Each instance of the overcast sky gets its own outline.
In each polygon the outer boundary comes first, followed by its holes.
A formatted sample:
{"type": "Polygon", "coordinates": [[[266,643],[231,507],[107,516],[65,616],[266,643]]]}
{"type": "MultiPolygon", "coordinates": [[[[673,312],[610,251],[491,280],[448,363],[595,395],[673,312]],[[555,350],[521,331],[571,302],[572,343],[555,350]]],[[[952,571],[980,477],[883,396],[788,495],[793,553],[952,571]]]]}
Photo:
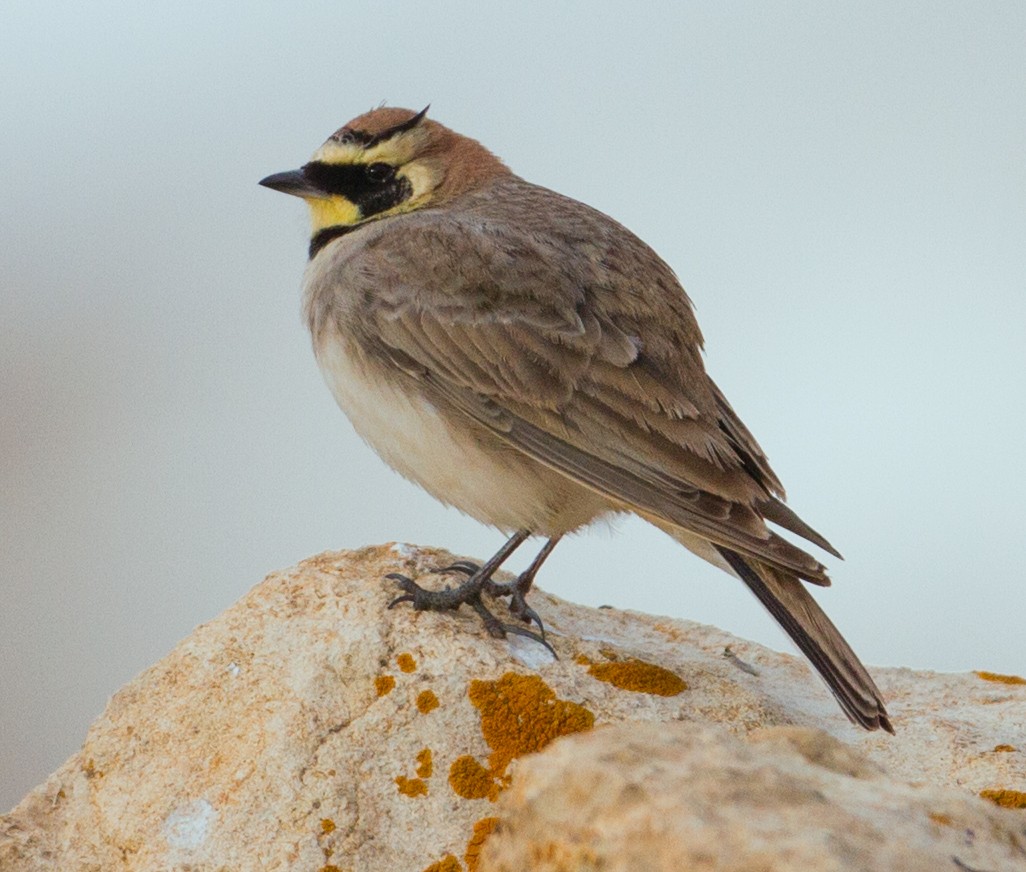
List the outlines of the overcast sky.
{"type": "MultiPolygon", "coordinates": [[[[320,551],[402,539],[487,558],[503,537],[439,505],[391,472],[355,437],[322,383],[297,311],[308,229],[303,204],[256,186],[265,174],[297,167],[342,122],[382,101],[415,108],[487,144],[523,176],[599,207],[632,228],[673,266],[696,303],[711,372],[768,453],[796,509],[846,554],[819,598],[868,664],[1026,673],[1023,430],[1026,423],[1026,5],[1022,3],[420,3],[158,4],[5,0],[0,16],[0,627],[0,811],[8,807],[75,750],[112,692],[273,570],[320,551]]],[[[539,586],[571,599],[693,618],[786,650],[787,642],[745,589],[640,522],[625,521],[562,544],[543,571],[539,586]]]]}

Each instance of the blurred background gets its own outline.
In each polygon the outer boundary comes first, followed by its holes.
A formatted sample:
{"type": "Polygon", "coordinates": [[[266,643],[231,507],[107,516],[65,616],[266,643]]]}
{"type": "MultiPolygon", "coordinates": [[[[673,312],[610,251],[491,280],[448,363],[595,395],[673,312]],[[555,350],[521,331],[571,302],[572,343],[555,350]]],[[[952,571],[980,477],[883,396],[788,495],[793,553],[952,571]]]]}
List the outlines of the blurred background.
{"type": "MultiPolygon", "coordinates": [[[[401,539],[487,558],[503,537],[439,505],[391,472],[356,438],[320,380],[298,312],[308,230],[304,204],[256,186],[265,174],[297,167],[341,123],[383,101],[417,109],[493,148],[518,174],[597,206],[632,228],[673,266],[696,303],[712,373],[768,453],[796,509],[846,554],[819,598],[868,664],[1026,672],[1023,427],[1026,422],[1026,6],[1020,2],[706,3],[394,3],[4,2],[0,25],[0,810],[7,809],[74,751],[113,691],[269,573],[317,552],[401,539]]],[[[788,643],[741,585],[708,567],[652,528],[632,520],[580,535],[557,549],[539,584],[564,598],[697,619],[782,649],[788,643]]]]}

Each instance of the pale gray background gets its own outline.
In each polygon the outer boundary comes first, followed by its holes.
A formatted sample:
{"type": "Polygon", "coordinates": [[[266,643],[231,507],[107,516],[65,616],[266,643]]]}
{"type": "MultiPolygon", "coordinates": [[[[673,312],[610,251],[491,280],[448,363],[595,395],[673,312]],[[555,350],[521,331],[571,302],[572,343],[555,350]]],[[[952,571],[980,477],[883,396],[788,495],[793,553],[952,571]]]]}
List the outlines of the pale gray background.
{"type": "MultiPolygon", "coordinates": [[[[0,811],[72,753],[111,692],[271,571],[319,551],[402,539],[487,557],[502,537],[440,506],[387,470],[354,436],[320,381],[297,310],[307,237],[303,204],[256,186],[264,174],[297,167],[340,123],[382,101],[418,109],[488,144],[522,175],[595,205],[624,222],[663,253],[696,301],[714,375],[769,453],[797,509],[847,554],[821,600],[869,664],[1026,672],[1023,571],[1026,278],[1026,4],[941,2],[624,4],[311,2],[271,3],[4,2],[0,17],[0,499],[0,811]]],[[[699,619],[782,648],[787,644],[746,591],[638,521],[583,535],[557,549],[540,584],[565,597],[699,619]]]]}

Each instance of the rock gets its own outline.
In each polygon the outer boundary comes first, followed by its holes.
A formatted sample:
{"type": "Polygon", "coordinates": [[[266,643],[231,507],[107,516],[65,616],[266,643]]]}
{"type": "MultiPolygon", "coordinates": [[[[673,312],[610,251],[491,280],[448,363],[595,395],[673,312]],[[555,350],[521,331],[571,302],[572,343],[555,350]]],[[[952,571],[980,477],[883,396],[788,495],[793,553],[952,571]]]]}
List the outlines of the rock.
{"type": "Polygon", "coordinates": [[[611,872],[702,870],[706,872],[784,872],[788,870],[842,870],[852,872],[1026,869],[1026,820],[955,789],[909,785],[886,777],[877,765],[821,730],[770,726],[746,742],[717,727],[682,724],[624,723],[561,739],[520,765],[499,809],[500,824],[483,847],[480,872],[550,872],[583,869],[611,872]]]}
{"type": "MultiPolygon", "coordinates": [[[[585,609],[536,590],[532,597],[560,659],[527,638],[492,639],[468,608],[454,614],[417,613],[408,607],[384,608],[397,591],[383,576],[396,571],[416,576],[453,560],[447,553],[401,545],[318,556],[268,578],[218,618],[198,628],[171,653],[116,694],[75,755],[0,822],[0,872],[47,870],[317,870],[323,872],[475,869],[484,843],[505,846],[524,810],[528,765],[520,760],[562,736],[626,721],[637,735],[623,755],[639,754],[644,736],[656,761],[666,755],[697,767],[703,748],[711,755],[702,770],[713,791],[717,763],[735,755],[756,773],[763,758],[768,783],[793,782],[801,797],[820,790],[844,841],[859,802],[897,803],[903,795],[921,827],[975,841],[957,856],[971,868],[1013,869],[1013,864],[973,866],[984,845],[1022,846],[1024,817],[994,804],[1016,805],[1026,789],[1026,687],[1008,676],[937,674],[900,669],[874,669],[899,735],[863,734],[849,724],[804,662],[697,624],[606,609],[585,609]],[[509,829],[493,834],[505,795],[512,797],[509,829]],[[848,748],[809,728],[843,739],[848,748]],[[920,820],[926,806],[939,817],[920,820]],[[667,723],[685,724],[684,737],[667,723]],[[988,790],[994,803],[975,797],[988,790]]],[[[594,731],[584,744],[554,744],[545,755],[590,754],[602,732],[594,731]]]]}

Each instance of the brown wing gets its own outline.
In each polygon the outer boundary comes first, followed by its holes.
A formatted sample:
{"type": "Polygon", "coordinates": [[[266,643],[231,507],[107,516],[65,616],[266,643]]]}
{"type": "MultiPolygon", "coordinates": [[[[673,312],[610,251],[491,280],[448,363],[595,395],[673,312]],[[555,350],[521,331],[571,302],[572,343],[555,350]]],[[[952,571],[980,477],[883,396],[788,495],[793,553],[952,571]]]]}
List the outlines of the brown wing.
{"type": "Polygon", "coordinates": [[[782,506],[773,520],[823,545],[824,541],[777,500],[784,491],[758,446],[705,372],[701,357],[702,338],[686,296],[669,267],[641,241],[611,219],[576,202],[513,177],[467,199],[458,212],[424,210],[365,229],[365,242],[345,261],[348,330],[365,329],[362,344],[419,380],[437,399],[492,430],[520,450],[629,508],[662,518],[720,544],[816,583],[828,583],[822,565],[767,529],[764,508],[782,506]]]}

